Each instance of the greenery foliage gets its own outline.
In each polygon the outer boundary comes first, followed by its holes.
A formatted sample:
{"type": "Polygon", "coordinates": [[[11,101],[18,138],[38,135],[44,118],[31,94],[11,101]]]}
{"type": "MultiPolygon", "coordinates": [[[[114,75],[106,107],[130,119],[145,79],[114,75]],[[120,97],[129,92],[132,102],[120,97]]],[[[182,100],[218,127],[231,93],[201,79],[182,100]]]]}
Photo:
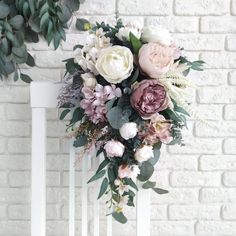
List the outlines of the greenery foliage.
{"type": "Polygon", "coordinates": [[[39,35],[42,35],[49,45],[52,41],[55,49],[57,49],[61,41],[66,39],[65,30],[70,19],[71,19],[73,12],[78,10],[82,1],[83,0],[67,0],[63,1],[55,0],[1,0],[0,3],[0,79],[4,79],[14,72],[13,80],[17,81],[20,77],[24,82],[30,82],[31,80],[29,76],[22,74],[19,68],[19,64],[26,64],[31,67],[35,65],[34,59],[27,50],[26,42],[30,42],[37,43],[39,40],[39,35]]]}

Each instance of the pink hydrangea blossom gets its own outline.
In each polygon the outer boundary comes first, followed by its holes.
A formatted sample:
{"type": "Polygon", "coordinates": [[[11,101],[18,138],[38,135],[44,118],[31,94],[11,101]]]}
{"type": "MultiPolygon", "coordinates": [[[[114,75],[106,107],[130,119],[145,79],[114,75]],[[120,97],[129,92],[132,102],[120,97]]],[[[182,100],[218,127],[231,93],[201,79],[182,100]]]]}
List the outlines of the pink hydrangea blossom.
{"type": "Polygon", "coordinates": [[[121,92],[120,88],[118,88],[114,85],[112,84],[111,86],[107,85],[108,86],[103,86],[99,84],[97,84],[95,88],[96,89],[87,88],[89,87],[84,87],[82,88],[82,92],[84,95],[84,99],[82,99],[80,103],[81,107],[85,110],[85,113],[89,118],[92,122],[96,124],[100,122],[104,122],[106,120],[106,116],[105,115],[107,111],[105,104],[108,101],[115,97],[120,97],[122,93],[121,92]]]}

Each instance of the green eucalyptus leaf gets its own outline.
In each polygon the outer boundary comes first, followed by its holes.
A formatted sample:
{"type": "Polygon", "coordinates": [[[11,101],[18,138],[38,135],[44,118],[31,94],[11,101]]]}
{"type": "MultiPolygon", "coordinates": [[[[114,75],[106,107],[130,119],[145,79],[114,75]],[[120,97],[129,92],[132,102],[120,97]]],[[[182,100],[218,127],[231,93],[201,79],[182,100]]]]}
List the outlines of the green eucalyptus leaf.
{"type": "Polygon", "coordinates": [[[132,179],[128,178],[125,178],[124,180],[125,184],[130,185],[132,187],[137,191],[138,191],[138,187],[137,186],[132,179]]]}
{"type": "Polygon", "coordinates": [[[75,123],[81,120],[84,116],[84,111],[81,107],[77,107],[74,111],[72,117],[71,122],[70,120],[70,125],[75,123]]]}
{"type": "Polygon", "coordinates": [[[62,23],[66,23],[71,18],[72,14],[72,13],[68,6],[66,5],[62,5],[61,8],[61,12],[58,12],[58,15],[59,19],[62,23]]]}
{"type": "Polygon", "coordinates": [[[98,173],[106,167],[110,162],[108,159],[104,159],[106,160],[103,160],[103,163],[102,161],[98,168],[96,172],[97,173],[98,173]]]}
{"type": "Polygon", "coordinates": [[[5,54],[5,55],[9,55],[10,46],[8,40],[6,38],[2,38],[1,42],[0,47],[1,52],[5,54]]]}
{"type": "Polygon", "coordinates": [[[160,157],[160,149],[159,148],[155,148],[153,149],[154,157],[149,159],[148,162],[154,166],[158,161],[160,157]]]}
{"type": "Polygon", "coordinates": [[[13,79],[15,82],[19,79],[19,75],[17,69],[14,74],[13,79]]]}
{"type": "Polygon", "coordinates": [[[80,0],[67,0],[66,5],[67,3],[67,5],[70,9],[72,11],[77,11],[79,9],[80,5],[80,0]]]}
{"type": "Polygon", "coordinates": [[[167,194],[168,192],[169,191],[159,188],[152,188],[152,190],[159,194],[167,194]]]}
{"type": "Polygon", "coordinates": [[[113,218],[120,223],[124,224],[127,223],[127,219],[122,212],[113,212],[112,215],[113,218]]]}
{"type": "Polygon", "coordinates": [[[60,116],[60,120],[63,120],[67,115],[70,111],[70,109],[67,109],[63,110],[60,116]]]}
{"type": "Polygon", "coordinates": [[[147,189],[154,188],[156,184],[156,182],[148,181],[146,182],[141,186],[145,189],[147,189]]]}
{"type": "Polygon", "coordinates": [[[103,180],[101,185],[99,194],[97,199],[99,199],[103,196],[107,189],[109,185],[108,180],[105,176],[105,178],[103,180]]]}
{"type": "Polygon", "coordinates": [[[35,66],[35,62],[33,56],[32,58],[31,54],[28,53],[28,55],[26,63],[28,65],[31,67],[34,67],[35,66]]]}
{"type": "Polygon", "coordinates": [[[109,123],[114,129],[119,129],[123,124],[128,122],[129,120],[127,116],[123,114],[123,111],[121,107],[116,106],[116,107],[111,108],[107,113],[106,115],[109,123]]]}
{"type": "Polygon", "coordinates": [[[140,167],[140,174],[138,175],[138,179],[143,182],[148,180],[152,175],[154,171],[154,168],[152,164],[147,161],[145,163],[144,161],[140,167]]]}
{"type": "Polygon", "coordinates": [[[5,19],[3,18],[7,17],[10,12],[10,7],[6,4],[2,2],[0,2],[0,19],[5,19]]]}
{"type": "Polygon", "coordinates": [[[31,83],[32,81],[32,79],[30,78],[31,77],[25,74],[21,73],[20,76],[21,80],[26,83],[31,83]]]}
{"type": "Polygon", "coordinates": [[[24,18],[20,15],[17,15],[15,16],[9,20],[10,25],[14,28],[14,29],[19,30],[22,28],[24,22],[24,18]]]}
{"type": "Polygon", "coordinates": [[[106,171],[105,170],[101,170],[101,171],[95,173],[95,175],[91,177],[89,181],[86,183],[89,183],[97,180],[101,178],[105,175],[106,171]]]}

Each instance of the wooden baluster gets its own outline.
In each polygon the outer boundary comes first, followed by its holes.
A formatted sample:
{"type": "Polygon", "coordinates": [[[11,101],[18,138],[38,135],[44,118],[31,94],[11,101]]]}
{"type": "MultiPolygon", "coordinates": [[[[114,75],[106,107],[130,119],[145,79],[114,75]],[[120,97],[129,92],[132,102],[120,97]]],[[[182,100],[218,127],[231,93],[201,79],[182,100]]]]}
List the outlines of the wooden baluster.
{"type": "Polygon", "coordinates": [[[70,142],[69,161],[69,200],[69,236],[75,236],[75,149],[73,145],[74,140],[72,139],[70,142]]]}
{"type": "Polygon", "coordinates": [[[31,179],[31,236],[46,236],[46,108],[37,108],[33,107],[32,110],[32,156],[31,179]]]}

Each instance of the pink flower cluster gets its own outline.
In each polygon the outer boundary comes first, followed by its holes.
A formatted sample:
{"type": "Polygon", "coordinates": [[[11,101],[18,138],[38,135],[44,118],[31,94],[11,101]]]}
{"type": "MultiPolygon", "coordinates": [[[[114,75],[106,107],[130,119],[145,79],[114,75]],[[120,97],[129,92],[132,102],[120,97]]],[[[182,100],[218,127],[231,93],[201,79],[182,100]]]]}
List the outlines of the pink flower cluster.
{"type": "Polygon", "coordinates": [[[118,88],[114,85],[112,83],[111,87],[110,85],[103,86],[99,84],[98,83],[94,89],[92,89],[87,87],[83,87],[82,90],[83,95],[84,93],[84,99],[82,99],[80,103],[81,107],[85,110],[85,113],[89,118],[92,122],[96,124],[100,122],[104,122],[106,120],[106,116],[105,115],[107,111],[105,104],[108,101],[114,98],[115,97],[121,97],[122,94],[120,88],[118,88]]]}

